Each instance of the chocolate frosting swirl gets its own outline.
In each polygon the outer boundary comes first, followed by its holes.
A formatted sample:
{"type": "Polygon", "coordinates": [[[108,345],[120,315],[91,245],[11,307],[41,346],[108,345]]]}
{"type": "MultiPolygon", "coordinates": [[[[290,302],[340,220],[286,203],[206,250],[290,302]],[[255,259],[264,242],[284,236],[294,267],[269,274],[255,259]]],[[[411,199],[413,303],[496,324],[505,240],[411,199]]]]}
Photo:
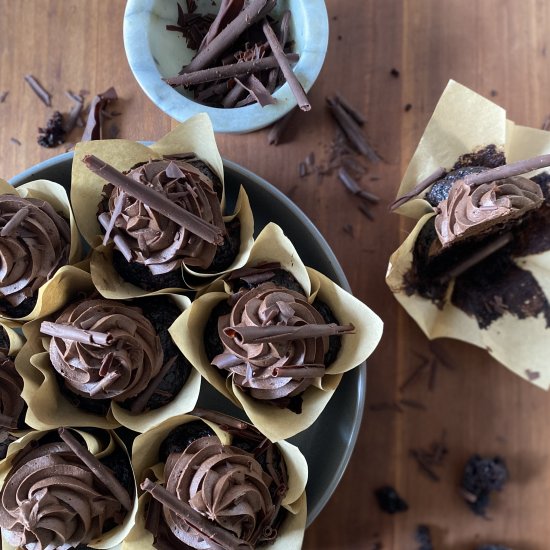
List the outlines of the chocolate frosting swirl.
{"type": "Polygon", "coordinates": [[[329,336],[325,335],[320,337],[304,337],[296,339],[275,338],[271,341],[258,343],[244,343],[239,333],[239,327],[285,327],[326,324],[320,313],[309,303],[304,295],[269,282],[260,285],[242,294],[233,307],[231,313],[220,317],[218,323],[218,333],[226,351],[212,359],[212,365],[229,372],[235,384],[245,389],[256,399],[270,400],[297,395],[323,376],[325,372],[324,357],[329,347],[329,336]]]}
{"type": "MultiPolygon", "coordinates": [[[[130,196],[119,188],[109,184],[102,190],[107,199],[109,217],[114,219],[114,229],[126,242],[133,261],[147,266],[153,275],[168,273],[184,264],[205,269],[209,267],[213,260],[217,250],[217,245],[209,243],[171,220],[155,211],[139,200],[130,196]]],[[[127,175],[134,179],[164,194],[174,203],[211,224],[225,231],[220,203],[211,180],[191,164],[183,160],[164,159],[150,161],[130,170],[127,175]]],[[[106,207],[101,203],[100,211],[106,207]]]]}
{"type": "Polygon", "coordinates": [[[65,443],[57,442],[38,445],[33,441],[17,455],[0,494],[0,526],[9,543],[18,548],[33,549],[66,549],[90,542],[101,535],[107,522],[122,523],[124,515],[122,505],[65,443]]]}
{"type": "MultiPolygon", "coordinates": [[[[216,435],[194,440],[182,453],[170,453],[165,465],[166,489],[180,500],[188,504],[208,521],[229,532],[240,541],[239,547],[251,547],[275,539],[276,533],[274,526],[287,485],[286,471],[283,460],[278,472],[273,466],[273,445],[269,444],[267,462],[270,471],[265,471],[253,455],[237,447],[222,444],[216,435]]],[[[218,549],[219,546],[192,527],[184,518],[164,506],[163,511],[167,525],[176,537],[192,548],[209,549],[218,549]]]]}
{"type": "Polygon", "coordinates": [[[12,306],[16,306],[35,294],[42,285],[53,276],[57,269],[68,263],[70,248],[70,228],[68,222],[48,203],[42,200],[31,198],[23,198],[16,195],[1,195],[0,200],[0,297],[4,298],[12,306]]]}
{"type": "Polygon", "coordinates": [[[544,199],[542,191],[538,184],[522,176],[515,176],[472,187],[461,180],[456,181],[451,188],[448,198],[439,204],[439,211],[435,220],[435,227],[442,245],[446,246],[458,240],[485,232],[491,227],[520,217],[528,211],[540,206],[544,199]]]}
{"type": "Polygon", "coordinates": [[[49,350],[52,365],[63,378],[70,389],[76,394],[97,399],[110,399],[120,402],[140,394],[160,371],[163,361],[163,352],[160,339],[152,324],[143,314],[141,309],[110,300],[100,299],[89,299],[69,306],[58,318],[55,326],[63,325],[79,330],[84,336],[91,335],[87,342],[85,338],[81,340],[70,332],[51,337],[49,350]],[[97,335],[104,337],[101,341],[97,335]]]}
{"type": "Polygon", "coordinates": [[[23,388],[23,380],[16,370],[12,359],[0,351],[0,431],[17,429],[19,419],[25,407],[25,403],[21,396],[23,388]]]}

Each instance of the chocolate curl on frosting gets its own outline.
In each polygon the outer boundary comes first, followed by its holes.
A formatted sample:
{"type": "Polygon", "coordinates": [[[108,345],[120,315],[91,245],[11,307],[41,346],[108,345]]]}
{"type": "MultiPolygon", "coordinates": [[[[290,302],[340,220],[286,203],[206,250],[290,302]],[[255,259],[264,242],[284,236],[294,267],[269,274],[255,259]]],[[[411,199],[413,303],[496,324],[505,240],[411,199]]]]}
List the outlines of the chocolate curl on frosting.
{"type": "Polygon", "coordinates": [[[308,338],[318,338],[328,336],[355,333],[355,328],[352,324],[342,326],[333,323],[329,324],[307,324],[299,326],[271,325],[273,326],[252,326],[230,327],[225,328],[224,332],[228,337],[232,338],[239,337],[239,343],[246,344],[266,343],[275,342],[283,342],[308,338]]]}
{"type": "Polygon", "coordinates": [[[158,501],[183,519],[191,526],[206,538],[211,540],[225,550],[247,549],[252,550],[252,546],[243,541],[235,536],[230,532],[222,528],[202,515],[185,502],[179,499],[160,485],[154,482],[149,479],[145,479],[141,485],[141,489],[148,492],[158,501]]]}
{"type": "Polygon", "coordinates": [[[203,220],[199,217],[187,211],[171,201],[163,194],[125,175],[93,155],[86,155],[82,160],[89,169],[100,177],[151,208],[208,242],[219,245],[223,244],[223,230],[203,220]]]}
{"type": "Polygon", "coordinates": [[[58,432],[61,438],[69,447],[74,453],[90,470],[98,479],[101,483],[105,485],[117,499],[124,508],[129,512],[132,508],[132,502],[128,493],[120,483],[109,468],[104,465],[87,449],[78,442],[66,428],[59,428],[58,432]]]}
{"type": "Polygon", "coordinates": [[[40,332],[50,336],[87,344],[102,346],[108,346],[112,344],[113,338],[112,334],[81,329],[73,326],[50,322],[41,322],[40,332]]]}

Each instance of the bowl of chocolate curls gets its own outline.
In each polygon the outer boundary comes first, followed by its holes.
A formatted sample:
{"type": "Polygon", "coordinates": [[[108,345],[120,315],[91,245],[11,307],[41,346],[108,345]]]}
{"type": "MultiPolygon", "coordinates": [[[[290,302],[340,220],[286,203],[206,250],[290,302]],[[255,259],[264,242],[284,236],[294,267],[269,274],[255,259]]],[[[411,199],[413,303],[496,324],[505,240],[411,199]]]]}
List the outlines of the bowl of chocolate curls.
{"type": "Polygon", "coordinates": [[[242,133],[254,131],[272,124],[296,107],[308,112],[311,107],[306,94],[313,85],[322,67],[328,46],[328,18],[324,0],[195,0],[128,0],[124,21],[124,42],[126,54],[133,74],[148,97],[164,112],[180,122],[200,112],[205,112],[210,116],[215,132],[242,133]]]}

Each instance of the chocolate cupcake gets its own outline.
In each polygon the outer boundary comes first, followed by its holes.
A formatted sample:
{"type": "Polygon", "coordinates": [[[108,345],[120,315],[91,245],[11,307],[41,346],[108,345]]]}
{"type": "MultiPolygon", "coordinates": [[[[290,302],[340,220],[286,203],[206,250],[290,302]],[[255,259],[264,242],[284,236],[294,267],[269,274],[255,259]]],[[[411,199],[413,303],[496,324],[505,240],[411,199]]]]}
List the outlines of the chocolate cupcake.
{"type": "Polygon", "coordinates": [[[114,433],[100,430],[87,431],[62,429],[46,432],[33,432],[11,444],[7,456],[0,469],[0,525],[4,540],[13,547],[30,550],[36,548],[86,548],[90,545],[108,549],[116,547],[124,538],[133,525],[137,506],[135,481],[130,461],[125,448],[114,433]]]}
{"type": "Polygon", "coordinates": [[[116,427],[119,423],[136,431],[142,431],[172,415],[192,409],[198,396],[200,378],[170,337],[168,329],[188,302],[186,298],[166,295],[126,302],[105,299],[93,295],[93,288],[89,274],[85,274],[74,282],[74,292],[68,304],[46,320],[39,320],[24,326],[29,341],[22,351],[23,358],[18,364],[25,381],[23,396],[29,406],[28,423],[35,428],[57,425],[82,425],[102,427],[116,427]]]}
{"type": "Polygon", "coordinates": [[[201,294],[170,329],[172,335],[186,334],[182,342],[188,359],[215,388],[243,409],[258,429],[273,441],[287,438],[306,429],[316,420],[339,384],[342,374],[363,362],[375,348],[381,335],[382,323],[370,309],[320,273],[303,265],[291,243],[276,224],[269,224],[258,236],[246,266],[229,275],[227,280],[217,280],[201,294]]]}
{"type": "Polygon", "coordinates": [[[126,539],[127,550],[154,548],[169,548],[174,550],[189,548],[259,548],[269,544],[272,548],[299,549],[301,545],[306,516],[305,495],[304,491],[307,478],[307,464],[297,448],[285,442],[275,445],[265,438],[251,425],[223,414],[200,410],[195,414],[172,419],[138,437],[134,444],[134,463],[142,489],[147,492],[141,497],[136,526],[126,539]]]}
{"type": "Polygon", "coordinates": [[[4,181],[0,179],[0,255],[3,267],[0,273],[0,317],[20,321],[30,320],[46,313],[52,297],[63,289],[62,269],[80,259],[80,246],[78,233],[72,217],[72,213],[66,193],[60,185],[43,180],[28,183],[15,189],[4,181]]]}
{"type": "Polygon", "coordinates": [[[398,211],[417,220],[416,225],[405,241],[390,259],[387,281],[395,296],[419,324],[429,338],[448,337],[460,339],[484,348],[494,357],[519,375],[545,388],[550,387],[550,371],[543,359],[550,349],[547,343],[550,324],[550,287],[548,283],[550,210],[546,175],[540,171],[550,165],[549,154],[528,159],[530,155],[550,152],[550,133],[518,126],[506,120],[504,111],[492,103],[457,84],[451,82],[440,101],[406,173],[395,205],[398,211]]]}
{"type": "Polygon", "coordinates": [[[137,297],[148,292],[174,292],[206,283],[222,273],[240,266],[244,263],[252,242],[253,220],[246,193],[241,189],[234,215],[226,216],[222,165],[207,117],[199,115],[149,148],[132,142],[118,142],[116,154],[105,141],[102,145],[80,144],[76,149],[73,170],[72,198],[82,234],[95,249],[92,255],[91,272],[96,288],[106,297],[115,298],[137,297]],[[91,200],[98,207],[95,214],[88,208],[91,200]]]}

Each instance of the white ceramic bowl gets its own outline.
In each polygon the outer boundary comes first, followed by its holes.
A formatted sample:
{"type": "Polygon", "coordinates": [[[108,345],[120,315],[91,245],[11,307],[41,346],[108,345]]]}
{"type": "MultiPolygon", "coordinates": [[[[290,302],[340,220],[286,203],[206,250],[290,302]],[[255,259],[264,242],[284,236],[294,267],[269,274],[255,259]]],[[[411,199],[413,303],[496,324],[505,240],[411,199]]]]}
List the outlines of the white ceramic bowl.
{"type": "MultiPolygon", "coordinates": [[[[160,109],[173,118],[181,122],[200,112],[205,112],[210,116],[215,132],[238,133],[252,132],[271,124],[286,114],[297,104],[287,82],[274,92],[276,104],[263,107],[257,104],[237,108],[225,109],[206,106],[192,99],[192,95],[181,88],[173,89],[161,79],[177,75],[183,65],[190,61],[194,52],[186,47],[186,43],[180,33],[165,30],[166,24],[175,24],[177,20],[177,0],[128,0],[124,17],[124,46],[132,72],[145,93],[160,109]]],[[[306,93],[313,85],[322,67],[328,46],[328,16],[324,0],[279,0],[274,12],[276,16],[286,9],[290,9],[292,13],[290,35],[295,45],[293,50],[301,56],[293,68],[306,93]]],[[[198,13],[214,12],[219,6],[219,0],[213,8],[211,0],[198,0],[198,13]]],[[[179,0],[184,7],[184,0],[179,0]]]]}

